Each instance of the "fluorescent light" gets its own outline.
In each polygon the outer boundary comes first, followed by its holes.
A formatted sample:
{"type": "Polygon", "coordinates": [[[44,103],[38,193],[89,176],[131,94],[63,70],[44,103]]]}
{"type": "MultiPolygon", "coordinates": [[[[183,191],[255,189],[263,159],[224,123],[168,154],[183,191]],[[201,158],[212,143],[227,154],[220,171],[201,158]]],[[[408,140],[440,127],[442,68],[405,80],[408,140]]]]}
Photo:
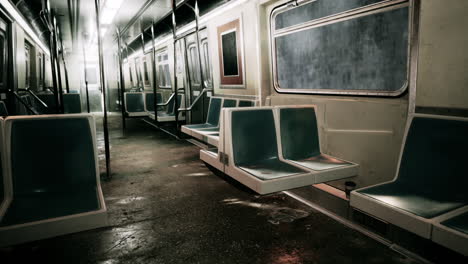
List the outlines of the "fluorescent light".
{"type": "Polygon", "coordinates": [[[106,24],[111,24],[118,10],[119,9],[114,9],[104,8],[101,15],[100,20],[101,18],[100,23],[103,24],[108,25],[106,24]]]}
{"type": "Polygon", "coordinates": [[[106,0],[105,5],[107,8],[114,9],[119,9],[123,1],[124,0],[106,0]]]}

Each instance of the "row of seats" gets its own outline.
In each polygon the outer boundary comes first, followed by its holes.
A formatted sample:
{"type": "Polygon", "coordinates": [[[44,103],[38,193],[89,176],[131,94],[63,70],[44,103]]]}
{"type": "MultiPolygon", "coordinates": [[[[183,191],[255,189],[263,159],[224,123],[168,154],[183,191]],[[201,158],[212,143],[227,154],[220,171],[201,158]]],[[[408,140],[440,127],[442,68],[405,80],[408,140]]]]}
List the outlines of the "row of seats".
{"type": "MultiPolygon", "coordinates": [[[[154,105],[154,93],[150,92],[126,92],[124,95],[126,114],[130,117],[145,117],[147,116],[154,120],[161,122],[166,122],[175,121],[175,113],[176,109],[175,100],[175,95],[170,97],[167,102],[164,111],[164,107],[161,108],[157,107],[157,117],[155,116],[154,105]]],[[[177,97],[178,100],[177,105],[177,109],[184,106],[184,98],[183,94],[178,94],[177,97]]],[[[162,104],[162,97],[161,93],[156,93],[156,99],[157,104],[162,104]]],[[[179,115],[179,120],[185,120],[185,113],[181,112],[179,115]]]]}
{"type": "Polygon", "coordinates": [[[465,163],[468,146],[468,118],[459,118],[416,114],[409,118],[396,176],[392,181],[356,190],[351,193],[351,206],[362,211],[428,239],[468,256],[468,167],[465,163]]]}
{"type": "MultiPolygon", "coordinates": [[[[22,100],[27,103],[29,107],[39,113],[44,114],[55,113],[55,98],[54,94],[50,93],[42,93],[37,95],[48,107],[48,109],[44,108],[44,106],[39,103],[29,94],[25,94],[21,96],[22,100]]],[[[79,93],[67,93],[63,94],[64,113],[69,114],[78,113],[82,113],[81,96],[79,93]]],[[[20,115],[29,115],[31,114],[26,108],[23,104],[20,104],[20,115]]]]}
{"type": "Polygon", "coordinates": [[[264,107],[224,108],[221,112],[219,135],[219,143],[217,149],[200,150],[200,158],[204,161],[240,182],[258,193],[263,194],[314,184],[341,179],[357,175],[359,165],[321,153],[320,148],[317,125],[314,106],[306,106],[296,107],[282,106],[280,107],[264,107]]]}
{"type": "Polygon", "coordinates": [[[255,101],[229,98],[217,97],[211,97],[209,106],[207,119],[204,124],[196,124],[186,125],[181,127],[181,131],[186,134],[193,137],[203,141],[209,144],[214,146],[218,146],[219,138],[219,124],[221,109],[225,108],[240,107],[250,107],[255,106],[255,101]]]}
{"type": "Polygon", "coordinates": [[[100,184],[95,124],[92,115],[81,115],[22,116],[0,119],[0,146],[2,163],[0,186],[0,247],[101,227],[107,226],[107,217],[106,208],[100,184]]]}

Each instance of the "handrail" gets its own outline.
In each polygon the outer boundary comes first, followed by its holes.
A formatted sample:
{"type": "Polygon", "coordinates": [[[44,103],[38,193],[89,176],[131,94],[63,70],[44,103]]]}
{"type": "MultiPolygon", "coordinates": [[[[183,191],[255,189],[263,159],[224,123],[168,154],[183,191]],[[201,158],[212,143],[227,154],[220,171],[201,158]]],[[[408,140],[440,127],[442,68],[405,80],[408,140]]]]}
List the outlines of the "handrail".
{"type": "Polygon", "coordinates": [[[20,91],[25,91],[32,95],[34,99],[40,103],[43,107],[47,109],[49,108],[47,104],[43,101],[31,90],[26,88],[27,89],[17,89],[20,91]]]}
{"type": "Polygon", "coordinates": [[[19,100],[21,104],[26,107],[26,109],[34,115],[39,115],[39,113],[35,110],[30,107],[26,102],[24,102],[20,95],[15,91],[13,93],[18,100],[19,100]]]}
{"type": "Polygon", "coordinates": [[[207,92],[212,91],[212,89],[204,88],[200,94],[192,103],[187,109],[187,107],[185,108],[178,108],[178,111],[191,111],[192,109],[195,105],[200,99],[201,97],[202,99],[203,94],[207,92]]]}
{"type": "MultiPolygon", "coordinates": [[[[160,103],[156,105],[158,106],[167,106],[173,98],[175,95],[174,91],[169,98],[165,103],[160,103]]],[[[183,89],[178,89],[181,90],[183,89]]]]}

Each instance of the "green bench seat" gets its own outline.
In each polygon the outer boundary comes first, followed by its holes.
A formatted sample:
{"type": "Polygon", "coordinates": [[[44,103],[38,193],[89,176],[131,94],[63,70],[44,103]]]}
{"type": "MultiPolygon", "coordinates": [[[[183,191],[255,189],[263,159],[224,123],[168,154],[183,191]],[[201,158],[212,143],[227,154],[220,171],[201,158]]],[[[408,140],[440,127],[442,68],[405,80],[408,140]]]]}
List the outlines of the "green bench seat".
{"type": "MultiPolygon", "coordinates": [[[[151,92],[147,93],[149,92],[145,93],[145,108],[147,112],[153,112],[154,114],[154,93],[151,92]]],[[[156,102],[157,104],[161,104],[162,102],[162,97],[161,93],[156,93],[156,102]]]]}
{"type": "Polygon", "coordinates": [[[64,107],[64,111],[66,114],[81,113],[82,111],[81,106],[81,97],[79,93],[70,93],[66,94],[63,94],[64,107]]]}
{"type": "Polygon", "coordinates": [[[55,116],[12,117],[5,120],[5,131],[7,146],[9,175],[12,183],[13,199],[0,223],[0,245],[22,242],[103,226],[107,224],[106,210],[99,181],[99,174],[94,119],[89,115],[59,115],[55,116]],[[44,223],[49,227],[48,232],[38,232],[44,223]],[[58,224],[52,228],[53,222],[58,224]]]}
{"type": "Polygon", "coordinates": [[[146,110],[145,109],[145,105],[144,94],[141,92],[127,92],[124,94],[125,102],[125,108],[128,116],[146,116],[147,114],[146,110]]]}
{"type": "Polygon", "coordinates": [[[232,136],[233,155],[235,166],[245,171],[262,180],[267,180],[296,175],[307,172],[284,162],[279,159],[277,147],[277,141],[274,118],[272,109],[258,109],[256,110],[238,111],[232,112],[232,120],[231,124],[232,136]]]}
{"type": "Polygon", "coordinates": [[[468,143],[468,122],[464,120],[458,120],[450,118],[416,115],[411,120],[405,139],[397,175],[393,181],[355,191],[351,195],[351,204],[356,208],[374,215],[426,238],[430,238],[431,226],[431,219],[437,217],[468,204],[468,193],[466,189],[468,182],[468,167],[464,165],[468,143]],[[373,203],[378,203],[371,207],[367,207],[373,203]]]}
{"type": "Polygon", "coordinates": [[[349,166],[353,165],[353,164],[321,153],[319,141],[319,137],[315,109],[312,107],[285,107],[279,109],[282,152],[283,158],[289,160],[309,169],[319,171],[349,166]]]}

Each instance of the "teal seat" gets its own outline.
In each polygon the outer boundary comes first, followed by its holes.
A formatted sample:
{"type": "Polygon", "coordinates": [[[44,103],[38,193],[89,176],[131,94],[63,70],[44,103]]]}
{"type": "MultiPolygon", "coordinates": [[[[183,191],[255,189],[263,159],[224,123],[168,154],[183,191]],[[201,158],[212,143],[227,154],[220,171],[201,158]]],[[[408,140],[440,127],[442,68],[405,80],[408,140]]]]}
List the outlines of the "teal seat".
{"type": "Polygon", "coordinates": [[[278,156],[276,131],[272,109],[255,109],[257,110],[237,111],[232,112],[232,119],[231,123],[233,155],[235,165],[241,169],[260,179],[265,180],[280,178],[305,173],[305,171],[281,161],[278,156]]]}
{"type": "Polygon", "coordinates": [[[68,94],[63,94],[64,108],[64,112],[72,114],[73,113],[80,113],[82,112],[81,107],[81,97],[79,93],[70,93],[68,94]]]}
{"type": "MultiPolygon", "coordinates": [[[[468,146],[468,122],[459,120],[443,119],[420,116],[416,116],[412,121],[408,131],[400,163],[398,175],[394,181],[373,187],[365,188],[357,191],[358,193],[394,207],[425,218],[432,218],[468,204],[468,193],[466,189],[468,182],[468,168],[465,163],[468,146]]],[[[457,223],[457,219],[452,222],[448,220],[447,224],[457,223]]]]}
{"type": "Polygon", "coordinates": [[[54,94],[50,93],[44,93],[40,94],[37,94],[37,96],[49,107],[47,108],[44,107],[40,104],[38,104],[38,110],[42,113],[48,114],[53,113],[55,113],[56,107],[54,94]]]}
{"type": "Polygon", "coordinates": [[[4,101],[0,101],[0,116],[8,116],[8,111],[6,105],[4,101]]]}
{"type": "Polygon", "coordinates": [[[244,100],[240,100],[239,103],[239,105],[237,106],[242,107],[250,107],[254,106],[254,105],[253,101],[244,100]]]}
{"type": "MultiPolygon", "coordinates": [[[[154,93],[145,93],[145,99],[146,111],[153,112],[154,114],[154,93]]],[[[161,93],[156,93],[156,103],[158,104],[162,103],[162,100],[161,93]]]]}
{"type": "MultiPolygon", "coordinates": [[[[204,134],[208,133],[210,134],[219,132],[219,117],[218,120],[218,125],[214,127],[202,128],[195,128],[194,130],[204,134]]],[[[237,101],[233,99],[224,99],[222,106],[222,108],[229,108],[236,107],[237,101]]]]}
{"type": "Polygon", "coordinates": [[[128,113],[138,113],[145,112],[144,101],[143,93],[125,93],[126,103],[126,109],[128,113]]]}
{"type": "Polygon", "coordinates": [[[212,97],[210,101],[208,112],[207,120],[206,123],[202,124],[197,124],[187,125],[183,126],[189,129],[197,129],[210,128],[214,128],[218,127],[221,108],[221,104],[222,100],[221,98],[216,98],[212,97]]]}
{"type": "Polygon", "coordinates": [[[22,224],[59,217],[95,211],[102,208],[98,197],[97,168],[93,137],[89,118],[85,116],[79,116],[71,118],[57,117],[18,119],[12,118],[5,121],[7,130],[11,136],[6,139],[9,145],[11,176],[13,187],[13,200],[0,224],[0,227],[22,224]],[[60,127],[60,134],[56,131],[60,127]]]}
{"type": "Polygon", "coordinates": [[[468,234],[468,212],[464,212],[466,213],[461,214],[449,219],[442,222],[441,223],[442,225],[452,229],[454,229],[465,234],[468,234]]]}
{"type": "Polygon", "coordinates": [[[322,154],[320,149],[319,138],[316,116],[314,108],[310,107],[306,108],[280,108],[280,124],[282,151],[282,154],[284,158],[307,168],[318,171],[337,168],[352,165],[350,163],[322,154]]]}

